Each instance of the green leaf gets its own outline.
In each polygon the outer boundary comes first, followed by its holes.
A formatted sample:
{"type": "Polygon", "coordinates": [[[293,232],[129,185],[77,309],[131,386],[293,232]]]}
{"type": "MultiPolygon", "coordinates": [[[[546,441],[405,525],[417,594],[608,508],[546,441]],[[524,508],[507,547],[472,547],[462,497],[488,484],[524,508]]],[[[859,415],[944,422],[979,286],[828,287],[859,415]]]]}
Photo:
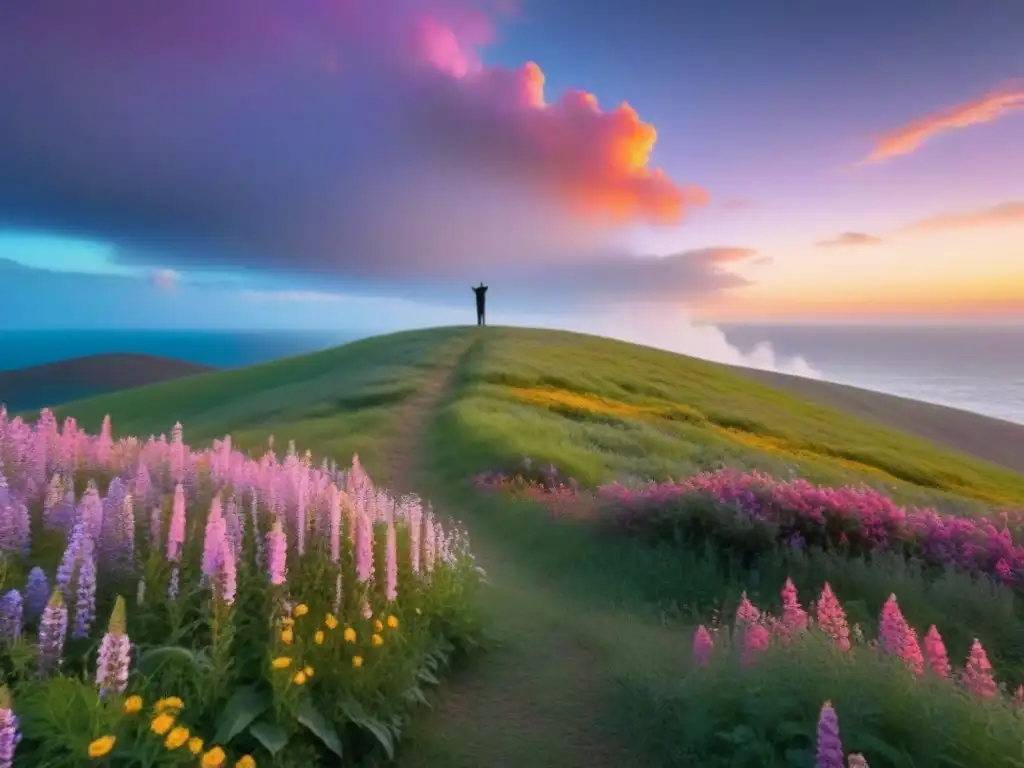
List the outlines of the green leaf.
{"type": "Polygon", "coordinates": [[[308,697],[303,697],[298,703],[298,721],[323,742],[325,746],[340,758],[343,758],[342,744],[335,729],[324,717],[308,697]]]}
{"type": "Polygon", "coordinates": [[[420,704],[430,708],[432,708],[422,689],[418,686],[413,685],[403,693],[403,698],[411,703],[420,704]]]}
{"type": "Polygon", "coordinates": [[[206,671],[209,667],[209,661],[203,656],[187,648],[180,646],[162,646],[148,650],[141,654],[135,667],[144,674],[151,674],[162,665],[168,663],[181,663],[193,668],[198,672],[206,671]]]}
{"type": "Polygon", "coordinates": [[[258,717],[272,705],[269,697],[250,686],[243,686],[236,690],[227,704],[219,719],[216,733],[213,742],[222,745],[227,745],[233,737],[244,730],[258,717]]]}
{"type": "Polygon", "coordinates": [[[370,717],[366,717],[354,722],[358,726],[371,732],[376,738],[383,748],[389,760],[394,760],[394,742],[387,726],[378,720],[370,717]]]}
{"type": "Polygon", "coordinates": [[[440,681],[432,672],[425,668],[423,668],[417,673],[417,677],[424,682],[434,685],[438,685],[440,681]]]}
{"type": "Polygon", "coordinates": [[[249,729],[250,733],[273,755],[275,755],[288,744],[288,735],[280,726],[264,721],[259,721],[251,725],[249,729]]]}

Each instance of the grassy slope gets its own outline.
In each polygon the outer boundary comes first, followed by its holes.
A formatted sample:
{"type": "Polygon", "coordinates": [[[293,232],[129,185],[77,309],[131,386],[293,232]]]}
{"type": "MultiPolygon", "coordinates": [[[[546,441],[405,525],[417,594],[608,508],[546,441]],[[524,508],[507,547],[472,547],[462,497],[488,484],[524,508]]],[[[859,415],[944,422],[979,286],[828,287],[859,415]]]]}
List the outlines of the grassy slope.
{"type": "MultiPolygon", "coordinates": [[[[483,331],[448,329],[380,337],[318,354],[244,370],[213,374],[85,401],[66,407],[92,429],[108,411],[119,433],[161,431],[180,418],[192,443],[230,432],[243,444],[258,445],[268,432],[342,461],[357,450],[377,477],[388,481],[395,448],[408,433],[423,441],[412,481],[445,510],[465,520],[493,583],[485,607],[492,616],[497,648],[472,669],[459,673],[436,703],[436,711],[416,728],[402,759],[408,767],[504,765],[644,765],[636,750],[638,715],[623,709],[622,682],[677,673],[690,639],[660,612],[662,594],[685,585],[686,600],[719,589],[718,576],[674,554],[638,551],[632,542],[600,539],[569,523],[555,522],[515,504],[478,495],[467,482],[473,473],[528,455],[554,461],[589,482],[624,474],[672,476],[725,461],[775,468],[794,464],[821,479],[880,479],[879,467],[922,482],[922,488],[898,480],[906,494],[931,493],[943,484],[975,498],[1024,499],[1024,478],[744,381],[716,366],[622,344],[566,334],[489,328],[483,331]],[[453,365],[455,374],[441,402],[422,402],[418,414],[402,408],[453,365]],[[409,426],[413,420],[427,420],[425,435],[409,426]]],[[[870,572],[881,594],[892,586],[903,596],[912,587],[892,582],[892,574],[870,572]]]]}

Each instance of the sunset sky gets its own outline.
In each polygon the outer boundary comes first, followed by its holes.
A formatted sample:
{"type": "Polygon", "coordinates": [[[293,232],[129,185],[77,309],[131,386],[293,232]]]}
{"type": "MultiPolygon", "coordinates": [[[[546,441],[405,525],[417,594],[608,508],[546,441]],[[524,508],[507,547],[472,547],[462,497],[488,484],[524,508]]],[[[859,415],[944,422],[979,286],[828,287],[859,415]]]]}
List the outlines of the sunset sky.
{"type": "Polygon", "coordinates": [[[0,6],[0,327],[390,328],[472,321],[470,284],[489,283],[489,320],[588,328],[586,319],[635,307],[653,323],[661,316],[716,322],[1024,322],[1024,4],[1005,0],[871,0],[837,4],[818,0],[229,0],[184,0],[160,5],[128,0],[37,0],[0,6]]]}

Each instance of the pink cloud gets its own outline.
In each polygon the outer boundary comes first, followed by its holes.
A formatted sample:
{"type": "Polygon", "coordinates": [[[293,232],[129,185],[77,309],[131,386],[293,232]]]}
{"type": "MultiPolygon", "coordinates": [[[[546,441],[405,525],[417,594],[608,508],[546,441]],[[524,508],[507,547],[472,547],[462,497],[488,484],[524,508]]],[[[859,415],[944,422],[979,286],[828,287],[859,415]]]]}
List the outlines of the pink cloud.
{"type": "Polygon", "coordinates": [[[882,244],[883,240],[879,238],[865,233],[855,232],[844,232],[833,238],[816,242],[816,247],[835,247],[858,246],[869,246],[882,244]]]}
{"type": "Polygon", "coordinates": [[[932,232],[943,232],[1024,223],[1024,201],[1010,201],[986,208],[970,211],[946,212],[915,222],[903,227],[902,231],[923,233],[932,232]]]}
{"type": "Polygon", "coordinates": [[[873,150],[864,163],[880,163],[895,157],[912,153],[933,137],[947,131],[990,122],[1012,112],[1024,109],[1024,81],[1015,81],[976,99],[970,100],[916,119],[878,136],[873,150]]]}

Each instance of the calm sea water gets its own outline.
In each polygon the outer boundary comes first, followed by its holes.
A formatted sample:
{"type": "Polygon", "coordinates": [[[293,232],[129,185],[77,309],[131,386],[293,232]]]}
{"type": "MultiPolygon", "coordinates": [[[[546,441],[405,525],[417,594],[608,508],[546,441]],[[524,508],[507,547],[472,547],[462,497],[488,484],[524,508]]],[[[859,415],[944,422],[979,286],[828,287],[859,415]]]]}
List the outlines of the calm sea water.
{"type": "Polygon", "coordinates": [[[10,370],[80,356],[103,353],[131,353],[164,356],[217,367],[240,367],[324,349],[351,341],[366,334],[339,332],[231,332],[209,331],[8,331],[0,332],[0,370],[10,370]]]}
{"type": "Polygon", "coordinates": [[[787,326],[723,326],[730,343],[748,352],[759,342],[769,341],[780,356],[801,355],[828,380],[962,409],[1024,424],[1024,327],[809,327],[787,326]]]}
{"type": "MultiPolygon", "coordinates": [[[[770,342],[780,357],[802,356],[826,379],[959,408],[1024,424],[1024,327],[1010,328],[723,326],[729,342],[748,353],[759,343],[770,342]]],[[[141,331],[0,332],[0,370],[12,369],[83,355],[107,352],[132,352],[168,356],[219,367],[238,367],[335,346],[365,335],[357,332],[263,332],[255,333],[172,331],[163,332],[141,331]]]]}

